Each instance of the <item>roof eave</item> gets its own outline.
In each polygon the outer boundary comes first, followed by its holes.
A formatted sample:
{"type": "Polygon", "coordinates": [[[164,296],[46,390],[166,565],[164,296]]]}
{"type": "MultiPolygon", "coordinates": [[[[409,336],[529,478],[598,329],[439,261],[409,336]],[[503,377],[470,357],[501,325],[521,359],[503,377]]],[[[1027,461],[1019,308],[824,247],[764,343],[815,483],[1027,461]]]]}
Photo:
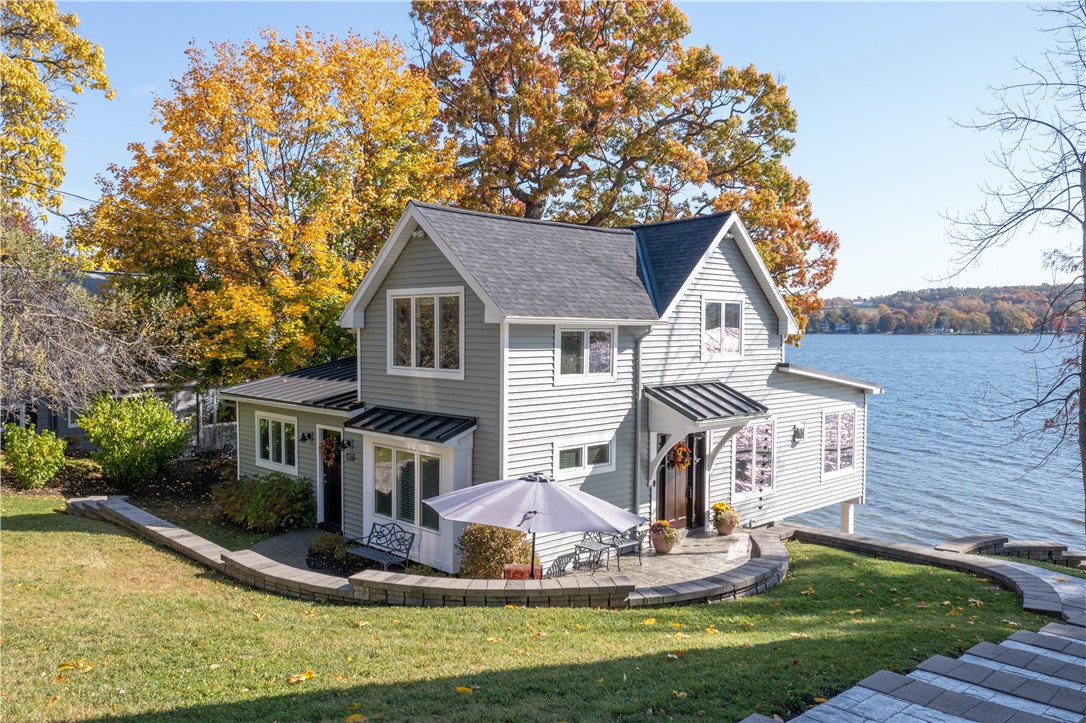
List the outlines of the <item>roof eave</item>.
{"type": "Polygon", "coordinates": [[[786,362],[777,364],[777,370],[786,373],[801,377],[824,381],[858,389],[870,394],[876,395],[884,393],[884,388],[876,383],[820,370],[792,365],[786,362]]]}

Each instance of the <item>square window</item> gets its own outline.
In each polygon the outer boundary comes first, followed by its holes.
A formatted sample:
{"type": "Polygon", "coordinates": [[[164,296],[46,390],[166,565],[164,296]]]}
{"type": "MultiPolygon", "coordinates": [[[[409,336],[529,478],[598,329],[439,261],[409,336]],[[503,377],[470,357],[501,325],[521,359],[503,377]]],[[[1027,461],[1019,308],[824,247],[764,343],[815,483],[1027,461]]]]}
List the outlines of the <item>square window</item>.
{"type": "Polygon", "coordinates": [[[583,447],[575,447],[573,448],[559,450],[559,470],[580,469],[583,465],[583,447]]]}
{"type": "Polygon", "coordinates": [[[609,458],[610,444],[602,444],[598,445],[587,445],[587,464],[590,466],[601,465],[609,463],[609,458]]]}
{"type": "Polygon", "coordinates": [[[394,295],[390,293],[389,348],[389,370],[396,369],[417,370],[422,375],[458,376],[462,366],[462,294],[435,293],[408,295],[394,295]]]}
{"type": "Polygon", "coordinates": [[[256,418],[256,431],[257,439],[256,460],[258,465],[268,467],[281,469],[292,474],[297,472],[297,442],[296,423],[292,420],[281,419],[257,413],[256,418]]]}

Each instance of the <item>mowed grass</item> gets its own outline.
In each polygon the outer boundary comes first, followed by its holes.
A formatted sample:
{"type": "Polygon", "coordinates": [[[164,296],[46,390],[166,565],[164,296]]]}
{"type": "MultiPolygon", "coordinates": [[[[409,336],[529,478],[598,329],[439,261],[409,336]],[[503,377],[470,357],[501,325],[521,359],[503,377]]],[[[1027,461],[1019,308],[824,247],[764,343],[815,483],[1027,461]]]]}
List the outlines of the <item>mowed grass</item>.
{"type": "Polygon", "coordinates": [[[995,556],[985,556],[990,559],[994,560],[1028,564],[1034,566],[1039,567],[1071,577],[1086,578],[1086,569],[1076,568],[1035,560],[995,556]]]}
{"type": "Polygon", "coordinates": [[[765,595],[720,604],[642,611],[447,608],[437,609],[324,605],[272,596],[237,584],[106,523],[60,514],[62,500],[8,495],[2,500],[2,716],[4,720],[138,719],[143,720],[343,721],[356,714],[371,720],[641,720],[649,713],[675,719],[740,720],[753,712],[791,717],[882,668],[905,672],[936,652],[954,656],[981,640],[999,641],[1017,628],[1038,629],[1047,619],[1023,613],[1018,597],[977,578],[938,569],[878,561],[816,546],[789,544],[793,567],[787,581],[765,595]],[[308,671],[314,676],[292,685],[290,677],[308,671]]]}

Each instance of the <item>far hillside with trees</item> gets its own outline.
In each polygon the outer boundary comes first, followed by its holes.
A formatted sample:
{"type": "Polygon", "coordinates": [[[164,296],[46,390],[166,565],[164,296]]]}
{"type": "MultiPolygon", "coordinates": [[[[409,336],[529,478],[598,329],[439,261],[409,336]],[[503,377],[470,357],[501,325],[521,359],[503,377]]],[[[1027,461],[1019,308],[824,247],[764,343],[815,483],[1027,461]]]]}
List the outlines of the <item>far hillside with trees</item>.
{"type": "Polygon", "coordinates": [[[953,287],[897,292],[889,295],[864,299],[831,298],[826,300],[824,308],[812,316],[806,333],[986,334],[1027,334],[1037,332],[1077,332],[1083,329],[1083,309],[1055,309],[1060,313],[1052,314],[1053,299],[1068,299],[1067,289],[1059,285],[1044,284],[1035,286],[1013,286],[974,288],[959,288],[953,287]]]}

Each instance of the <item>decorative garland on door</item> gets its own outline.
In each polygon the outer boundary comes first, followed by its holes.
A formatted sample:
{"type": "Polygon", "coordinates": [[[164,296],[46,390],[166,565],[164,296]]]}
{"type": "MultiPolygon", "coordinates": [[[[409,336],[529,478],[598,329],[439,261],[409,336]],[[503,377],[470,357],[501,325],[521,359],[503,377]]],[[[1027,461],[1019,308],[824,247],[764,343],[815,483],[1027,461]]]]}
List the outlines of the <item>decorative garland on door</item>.
{"type": "Polygon", "coordinates": [[[672,447],[667,456],[668,466],[678,471],[682,471],[688,468],[692,461],[692,453],[685,441],[680,441],[672,447]]]}
{"type": "Polygon", "coordinates": [[[335,465],[338,461],[338,456],[341,450],[340,440],[333,436],[327,436],[322,441],[320,447],[320,452],[322,460],[329,465],[335,465]]]}

